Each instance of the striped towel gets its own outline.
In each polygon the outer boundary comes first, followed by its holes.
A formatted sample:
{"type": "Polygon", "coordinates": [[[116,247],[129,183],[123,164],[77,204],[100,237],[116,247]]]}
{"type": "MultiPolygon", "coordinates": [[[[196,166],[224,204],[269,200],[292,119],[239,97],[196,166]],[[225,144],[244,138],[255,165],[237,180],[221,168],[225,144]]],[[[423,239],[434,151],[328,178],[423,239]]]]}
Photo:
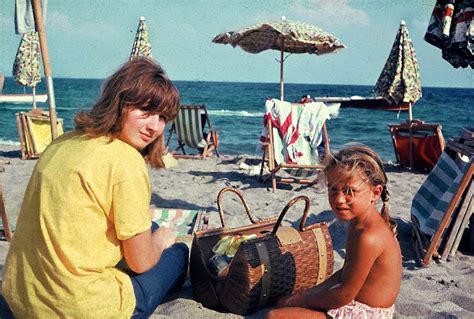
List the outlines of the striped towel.
{"type": "Polygon", "coordinates": [[[192,234],[193,227],[196,221],[196,217],[200,210],[169,209],[167,208],[153,208],[152,211],[152,221],[156,223],[160,226],[173,228],[177,233],[177,237],[185,237],[192,234]]]}
{"type": "Polygon", "coordinates": [[[443,152],[435,166],[415,195],[412,202],[411,213],[418,220],[420,228],[422,232],[431,236],[435,233],[454,195],[458,190],[460,182],[469,166],[467,163],[461,160],[458,165],[446,152],[443,152]]]}

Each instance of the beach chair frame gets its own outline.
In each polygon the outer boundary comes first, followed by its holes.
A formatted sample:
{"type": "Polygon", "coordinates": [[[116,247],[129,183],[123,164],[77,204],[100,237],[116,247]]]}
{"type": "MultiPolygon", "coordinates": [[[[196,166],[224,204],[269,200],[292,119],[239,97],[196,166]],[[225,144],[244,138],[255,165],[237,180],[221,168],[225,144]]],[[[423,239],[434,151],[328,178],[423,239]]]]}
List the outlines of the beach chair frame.
{"type": "Polygon", "coordinates": [[[173,133],[176,135],[178,145],[172,153],[175,158],[186,158],[203,159],[212,156],[214,151],[217,157],[220,157],[218,146],[219,144],[219,135],[217,131],[213,129],[209,117],[206,106],[202,104],[197,104],[195,105],[181,105],[180,109],[180,113],[171,126],[166,146],[168,146],[171,140],[173,133]],[[195,125],[190,126],[184,119],[184,112],[195,113],[195,121],[190,122],[195,125]],[[187,154],[185,147],[199,150],[199,154],[187,154]],[[202,140],[206,142],[201,149],[195,141],[201,141],[202,140]],[[207,138],[204,137],[204,130],[207,126],[207,138]],[[184,138],[183,136],[189,136],[189,133],[193,135],[189,138],[184,138]],[[180,131],[182,127],[184,131],[180,131]]]}
{"type": "MultiPolygon", "coordinates": [[[[277,163],[275,159],[275,146],[273,128],[272,122],[269,118],[267,121],[268,133],[268,142],[262,143],[263,148],[263,152],[260,173],[260,180],[265,183],[271,179],[272,191],[275,192],[277,187],[277,183],[290,184],[294,183],[311,186],[318,182],[318,174],[315,178],[279,176],[278,174],[280,170],[291,169],[303,169],[318,172],[324,170],[324,165],[320,164],[312,165],[304,165],[281,163],[277,163]],[[264,165],[267,164],[269,169],[269,176],[263,180],[264,165]]],[[[325,142],[324,147],[325,150],[324,155],[330,154],[330,141],[328,135],[326,123],[323,123],[322,130],[323,141],[325,142]]]]}
{"type": "Polygon", "coordinates": [[[5,205],[4,195],[2,183],[1,178],[0,181],[0,214],[2,221],[3,229],[0,230],[0,240],[5,240],[9,242],[10,242],[12,238],[12,234],[9,221],[8,216],[5,205]]]}
{"type": "Polygon", "coordinates": [[[421,169],[431,169],[438,159],[445,146],[445,140],[441,130],[442,128],[441,124],[425,123],[420,120],[414,120],[398,124],[389,124],[388,129],[390,133],[394,149],[396,160],[400,165],[412,168],[421,169]],[[434,152],[429,159],[423,159],[420,155],[420,150],[415,150],[417,139],[422,146],[423,141],[428,141],[428,138],[432,139],[434,149],[430,150],[434,152]],[[404,149],[401,142],[401,138],[407,139],[406,137],[402,137],[401,134],[408,134],[408,150],[404,149]]]}

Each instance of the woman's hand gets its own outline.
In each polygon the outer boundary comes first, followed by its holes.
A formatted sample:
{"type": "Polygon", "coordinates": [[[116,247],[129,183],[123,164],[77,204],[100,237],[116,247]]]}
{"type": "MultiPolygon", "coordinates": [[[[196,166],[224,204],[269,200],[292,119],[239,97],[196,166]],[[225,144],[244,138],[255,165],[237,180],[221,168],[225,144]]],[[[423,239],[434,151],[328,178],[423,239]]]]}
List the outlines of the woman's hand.
{"type": "Polygon", "coordinates": [[[164,250],[174,244],[176,239],[176,233],[172,228],[164,227],[159,227],[157,230],[152,233],[152,240],[155,246],[160,250],[160,255],[163,250],[164,250]]]}

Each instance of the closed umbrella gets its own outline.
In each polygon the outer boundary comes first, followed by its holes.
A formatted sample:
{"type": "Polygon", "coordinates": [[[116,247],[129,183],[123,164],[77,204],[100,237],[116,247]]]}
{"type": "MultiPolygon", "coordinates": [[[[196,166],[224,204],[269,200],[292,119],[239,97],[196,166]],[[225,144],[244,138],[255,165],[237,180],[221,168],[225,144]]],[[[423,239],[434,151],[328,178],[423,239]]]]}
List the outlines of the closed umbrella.
{"type": "Polygon", "coordinates": [[[289,21],[283,16],[281,20],[261,23],[235,31],[226,32],[219,34],[213,38],[212,42],[220,44],[231,44],[233,47],[240,46],[244,51],[255,54],[270,49],[280,51],[281,55],[279,62],[280,64],[280,82],[281,100],[284,100],[284,86],[283,67],[285,59],[284,53],[303,53],[320,55],[328,53],[334,53],[345,47],[335,36],[325,32],[320,28],[307,23],[289,21]]]}
{"type": "Polygon", "coordinates": [[[414,47],[408,32],[405,21],[402,20],[390,53],[388,58],[377,82],[374,90],[375,94],[383,97],[395,105],[404,102],[409,104],[409,120],[412,121],[412,106],[422,95],[421,85],[419,72],[419,68],[414,47]]]}
{"type": "Polygon", "coordinates": [[[13,65],[12,75],[17,83],[24,86],[28,86],[32,88],[33,98],[33,108],[36,108],[35,90],[36,86],[41,80],[40,66],[41,62],[40,59],[41,57],[39,39],[37,32],[28,32],[23,34],[13,65]]]}
{"type": "Polygon", "coordinates": [[[147,29],[146,21],[145,17],[141,16],[133,44],[132,51],[129,60],[132,60],[137,57],[144,57],[152,59],[152,51],[147,29]]]}
{"type": "Polygon", "coordinates": [[[414,47],[409,35],[405,21],[402,20],[390,53],[388,58],[377,82],[374,90],[375,94],[383,97],[392,103],[397,104],[404,102],[409,104],[409,120],[410,124],[409,139],[409,147],[410,167],[413,167],[413,157],[412,134],[411,127],[413,118],[412,113],[412,106],[422,95],[421,85],[419,72],[419,68],[414,47]]]}

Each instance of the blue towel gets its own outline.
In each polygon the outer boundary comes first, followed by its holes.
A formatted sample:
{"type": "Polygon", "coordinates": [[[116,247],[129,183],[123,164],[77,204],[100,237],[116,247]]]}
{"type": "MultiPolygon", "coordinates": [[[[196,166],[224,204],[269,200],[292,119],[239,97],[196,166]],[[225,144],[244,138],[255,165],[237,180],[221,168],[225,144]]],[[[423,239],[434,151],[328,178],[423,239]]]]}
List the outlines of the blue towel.
{"type": "Polygon", "coordinates": [[[440,157],[437,163],[416,194],[412,202],[411,215],[415,216],[422,232],[431,236],[435,233],[450,203],[458,189],[460,182],[465,174],[470,165],[462,161],[458,163],[454,160],[444,151],[440,157]]]}

